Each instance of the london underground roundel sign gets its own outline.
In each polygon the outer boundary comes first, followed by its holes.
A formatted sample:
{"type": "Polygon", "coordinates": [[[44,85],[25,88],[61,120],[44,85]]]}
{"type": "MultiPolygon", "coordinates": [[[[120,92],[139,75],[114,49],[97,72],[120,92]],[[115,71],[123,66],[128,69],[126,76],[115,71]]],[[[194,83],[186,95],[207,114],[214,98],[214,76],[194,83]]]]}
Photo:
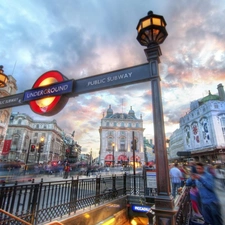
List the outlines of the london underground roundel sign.
{"type": "Polygon", "coordinates": [[[69,97],[61,94],[68,93],[68,89],[72,90],[72,85],[65,81],[69,80],[62,74],[58,71],[49,71],[40,76],[34,84],[32,88],[33,89],[28,92],[27,92],[25,97],[28,99],[36,99],[34,100],[30,100],[29,103],[32,110],[33,111],[38,114],[47,116],[51,116],[57,113],[62,110],[68,101],[69,97]]]}

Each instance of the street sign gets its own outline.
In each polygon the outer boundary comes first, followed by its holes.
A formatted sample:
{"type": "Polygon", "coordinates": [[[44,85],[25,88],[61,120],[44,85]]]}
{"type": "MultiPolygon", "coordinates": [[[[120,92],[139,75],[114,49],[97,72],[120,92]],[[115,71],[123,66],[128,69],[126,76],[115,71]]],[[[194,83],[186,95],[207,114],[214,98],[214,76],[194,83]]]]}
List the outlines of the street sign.
{"type": "Polygon", "coordinates": [[[25,94],[21,93],[19,94],[11,95],[6,97],[0,98],[0,109],[9,108],[16,106],[18,106],[23,105],[28,103],[24,103],[23,100],[23,95],[25,94]]]}
{"type": "Polygon", "coordinates": [[[178,156],[191,157],[191,151],[178,151],[177,153],[177,157],[178,156]]]}
{"type": "Polygon", "coordinates": [[[110,88],[122,86],[124,85],[147,81],[150,80],[149,65],[150,64],[144,64],[140,65],[124,69],[110,72],[94,76],[81,79],[77,80],[75,80],[75,86],[74,90],[75,94],[79,94],[84,93],[110,88]]]}
{"type": "Polygon", "coordinates": [[[24,93],[23,102],[35,100],[47,97],[60,95],[70,93],[72,92],[73,84],[73,80],[67,80],[69,81],[57,82],[59,83],[54,83],[50,85],[42,87],[29,90],[25,91],[24,93]]]}
{"type": "Polygon", "coordinates": [[[157,188],[156,175],[156,170],[152,171],[153,170],[146,170],[146,176],[147,184],[147,188],[157,188]]]}
{"type": "Polygon", "coordinates": [[[69,80],[62,74],[58,71],[49,71],[40,76],[37,80],[33,86],[33,88],[22,93],[1,98],[0,99],[0,109],[9,108],[22,105],[29,104],[31,108],[35,113],[46,116],[49,115],[53,115],[59,112],[67,104],[68,98],[76,96],[82,94],[105,89],[131,84],[148,81],[155,78],[151,76],[151,75],[148,63],[136,66],[114,71],[102,74],[80,79],[76,80],[69,80]],[[49,105],[45,105],[44,98],[52,98],[49,105]],[[43,81],[50,85],[43,86],[43,81]],[[50,82],[46,82],[47,81],[52,81],[50,82]],[[54,83],[53,80],[54,77],[54,83]]]}

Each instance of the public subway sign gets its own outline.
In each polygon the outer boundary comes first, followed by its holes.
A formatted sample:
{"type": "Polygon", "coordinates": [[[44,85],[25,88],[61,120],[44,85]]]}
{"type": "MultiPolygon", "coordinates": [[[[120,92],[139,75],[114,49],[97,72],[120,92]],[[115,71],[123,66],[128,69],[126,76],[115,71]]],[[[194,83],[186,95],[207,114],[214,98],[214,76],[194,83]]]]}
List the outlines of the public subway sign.
{"type": "Polygon", "coordinates": [[[42,115],[47,116],[51,116],[56,114],[63,109],[67,102],[70,97],[76,96],[80,94],[92,92],[125,85],[148,81],[154,78],[150,75],[149,63],[110,72],[76,80],[72,79],[69,80],[68,78],[58,71],[55,70],[49,71],[41,75],[35,82],[31,89],[27,90],[22,93],[1,98],[0,99],[0,109],[8,108],[13,107],[29,104],[33,112],[42,115]]]}

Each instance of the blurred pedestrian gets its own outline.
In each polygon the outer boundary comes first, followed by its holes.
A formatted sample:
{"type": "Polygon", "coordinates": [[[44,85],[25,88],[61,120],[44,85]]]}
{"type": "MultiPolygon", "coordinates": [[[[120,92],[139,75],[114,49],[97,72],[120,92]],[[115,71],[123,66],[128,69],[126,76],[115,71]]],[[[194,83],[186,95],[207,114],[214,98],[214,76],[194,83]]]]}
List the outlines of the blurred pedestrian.
{"type": "Polygon", "coordinates": [[[184,165],[180,165],[179,167],[179,171],[180,170],[182,174],[181,183],[181,187],[183,187],[187,178],[188,172],[185,167],[184,165]]]}
{"type": "Polygon", "coordinates": [[[178,163],[176,163],[175,162],[174,167],[171,168],[169,174],[170,172],[170,176],[172,185],[172,194],[175,199],[177,192],[179,187],[180,189],[181,185],[181,182],[182,174],[180,170],[178,168],[178,163]]]}
{"type": "Polygon", "coordinates": [[[225,184],[225,179],[224,172],[221,167],[221,165],[217,165],[215,169],[215,173],[216,187],[222,190],[224,190],[225,184]]]}
{"type": "Polygon", "coordinates": [[[67,179],[70,171],[70,166],[68,161],[66,161],[64,167],[64,174],[63,178],[66,179],[67,179]]]}
{"type": "Polygon", "coordinates": [[[204,223],[204,219],[202,215],[201,204],[201,202],[199,192],[197,187],[196,186],[196,182],[195,180],[191,180],[191,182],[187,182],[186,184],[187,186],[191,186],[190,191],[190,198],[192,206],[191,218],[191,221],[199,221],[199,220],[203,223],[204,223]]]}
{"type": "Polygon", "coordinates": [[[207,172],[210,173],[214,178],[216,176],[215,172],[215,168],[213,164],[209,164],[205,167],[207,168],[207,172]]]}
{"type": "Polygon", "coordinates": [[[200,197],[202,213],[203,216],[205,221],[205,224],[216,225],[223,225],[220,202],[219,202],[218,198],[214,189],[215,188],[214,179],[212,175],[206,171],[203,164],[199,162],[197,164],[196,162],[196,167],[197,173],[195,173],[191,174],[191,177],[187,180],[186,184],[190,186],[194,179],[199,192],[200,197]]]}

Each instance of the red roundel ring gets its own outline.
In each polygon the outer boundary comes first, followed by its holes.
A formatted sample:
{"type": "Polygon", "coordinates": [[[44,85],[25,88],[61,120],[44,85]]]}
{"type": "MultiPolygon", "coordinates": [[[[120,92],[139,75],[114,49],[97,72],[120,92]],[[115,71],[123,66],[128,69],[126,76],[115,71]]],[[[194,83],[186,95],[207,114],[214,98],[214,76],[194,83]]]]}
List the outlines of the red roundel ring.
{"type": "MultiPolygon", "coordinates": [[[[55,96],[47,97],[42,99],[30,101],[30,106],[32,110],[33,111],[38,114],[49,116],[53,115],[60,111],[66,104],[68,100],[68,97],[66,97],[62,95],[63,96],[55,96]]],[[[67,80],[67,78],[62,74],[58,71],[52,70],[54,71],[49,71],[40,76],[34,84],[32,88],[36,88],[67,80]]]]}

